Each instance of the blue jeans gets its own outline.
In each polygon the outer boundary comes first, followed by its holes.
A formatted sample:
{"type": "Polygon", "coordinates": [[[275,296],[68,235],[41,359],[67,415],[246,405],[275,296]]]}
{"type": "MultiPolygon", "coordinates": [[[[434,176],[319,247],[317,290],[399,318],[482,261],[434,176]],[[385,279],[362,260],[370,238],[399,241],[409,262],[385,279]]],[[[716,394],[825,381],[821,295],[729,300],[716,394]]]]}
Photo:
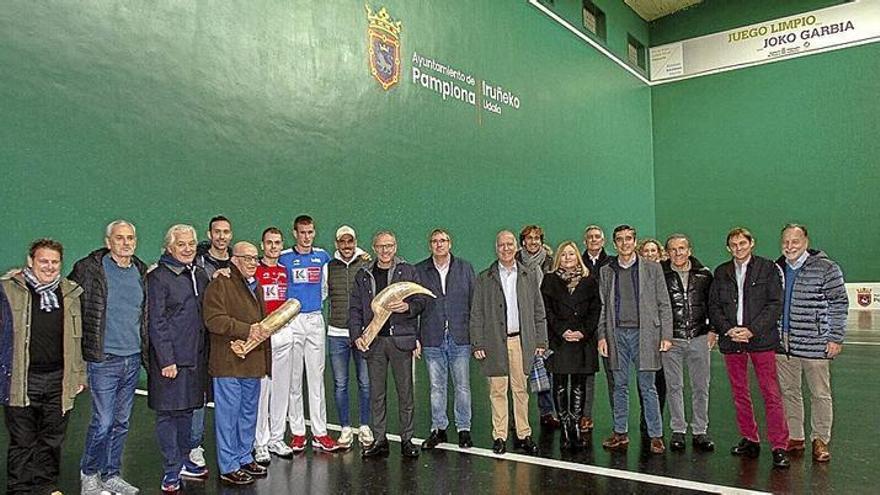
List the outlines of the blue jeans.
{"type": "Polygon", "coordinates": [[[636,367],[638,378],[638,385],[642,398],[642,404],[645,414],[649,437],[656,438],[662,436],[662,423],[660,414],[659,401],[655,383],[655,371],[639,371],[639,329],[631,329],[615,328],[614,333],[617,350],[618,369],[613,371],[614,387],[614,407],[613,414],[614,432],[623,434],[628,432],[629,399],[629,371],[631,366],[636,367]]]}
{"type": "Polygon", "coordinates": [[[88,381],[92,406],[91,420],[87,431],[83,455],[81,459],[81,471],[87,475],[100,474],[104,479],[120,474],[122,456],[124,445],[129,429],[129,423],[140,367],[140,353],[125,357],[108,355],[103,362],[87,362],[88,381]]]}
{"type": "Polygon", "coordinates": [[[454,412],[457,431],[470,431],[471,425],[471,398],[469,382],[469,367],[471,348],[469,344],[462,345],[456,344],[451,334],[447,332],[439,347],[424,347],[423,351],[426,361],[430,385],[430,395],[432,422],[432,430],[440,429],[444,430],[448,428],[447,403],[448,377],[451,371],[454,387],[454,412]]]}
{"type": "Polygon", "coordinates": [[[241,378],[222,377],[213,379],[215,411],[214,415],[217,453],[220,474],[227,474],[238,470],[243,465],[253,462],[252,450],[255,436],[260,383],[260,378],[241,378]]]}
{"type": "Polygon", "coordinates": [[[363,353],[351,347],[350,338],[329,336],[328,341],[331,369],[333,374],[334,384],[334,394],[339,420],[342,426],[351,426],[350,415],[348,386],[349,382],[349,365],[352,357],[354,361],[358,387],[360,425],[368,425],[370,421],[370,404],[369,377],[365,359],[363,353]]]}

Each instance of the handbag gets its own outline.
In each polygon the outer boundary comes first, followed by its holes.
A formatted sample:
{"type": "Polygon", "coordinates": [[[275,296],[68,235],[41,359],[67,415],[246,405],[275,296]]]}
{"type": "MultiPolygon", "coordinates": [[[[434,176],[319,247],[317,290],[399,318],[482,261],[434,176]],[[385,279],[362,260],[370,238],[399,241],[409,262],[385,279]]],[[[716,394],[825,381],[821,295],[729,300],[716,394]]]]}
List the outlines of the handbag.
{"type": "Polygon", "coordinates": [[[545,392],[551,389],[550,377],[545,366],[545,360],[553,352],[549,349],[545,351],[544,356],[535,355],[531,370],[529,374],[529,390],[533,393],[545,392]]]}

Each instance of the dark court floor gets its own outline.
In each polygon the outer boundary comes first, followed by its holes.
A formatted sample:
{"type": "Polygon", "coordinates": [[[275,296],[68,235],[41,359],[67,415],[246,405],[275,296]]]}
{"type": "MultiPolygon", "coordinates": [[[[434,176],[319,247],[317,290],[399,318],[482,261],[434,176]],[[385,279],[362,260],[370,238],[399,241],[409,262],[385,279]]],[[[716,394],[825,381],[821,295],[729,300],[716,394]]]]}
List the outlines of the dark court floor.
{"type": "MultiPolygon", "coordinates": [[[[590,441],[592,447],[575,453],[560,453],[558,432],[537,428],[536,402],[531,400],[533,434],[541,449],[538,457],[508,454],[499,458],[491,453],[491,424],[486,383],[475,364],[472,368],[473,428],[475,447],[466,453],[457,448],[455,432],[450,431],[450,443],[415,460],[402,459],[395,442],[387,459],[362,461],[358,447],[343,453],[332,454],[308,452],[289,460],[273,458],[269,477],[243,489],[225,487],[217,481],[212,422],[209,426],[206,455],[212,472],[207,483],[187,483],[183,494],[364,493],[493,494],[524,493],[661,493],[668,494],[773,492],[778,493],[856,494],[877,492],[876,460],[880,454],[880,424],[876,413],[880,405],[877,362],[880,355],[880,312],[852,312],[845,350],[831,368],[835,400],[835,420],[831,463],[815,464],[808,455],[794,458],[790,470],[773,470],[766,443],[758,460],[732,458],[727,449],[738,441],[729,389],[720,354],[713,353],[710,405],[710,432],[716,443],[716,452],[708,454],[693,452],[689,444],[686,452],[652,455],[642,452],[637,432],[638,408],[631,408],[631,421],[636,433],[627,453],[613,454],[602,449],[601,441],[610,431],[610,414],[604,377],[598,376],[594,413],[596,428],[590,441]]],[[[137,397],[123,465],[123,475],[147,494],[159,493],[161,462],[154,434],[155,415],[146,406],[145,397],[137,397]]],[[[89,401],[86,393],[79,398],[72,414],[62,461],[62,488],[66,494],[79,493],[78,469],[89,413],[89,401]]],[[[416,362],[416,435],[424,439],[430,428],[427,381],[424,363],[416,362]]],[[[6,464],[6,431],[0,428],[0,463],[6,464]]],[[[390,430],[396,431],[395,397],[391,394],[390,430]]],[[[753,389],[759,424],[763,424],[760,395],[753,389]]],[[[337,419],[329,392],[328,413],[331,423],[337,419]]],[[[0,486],[5,486],[5,469],[0,470],[0,486]]]]}

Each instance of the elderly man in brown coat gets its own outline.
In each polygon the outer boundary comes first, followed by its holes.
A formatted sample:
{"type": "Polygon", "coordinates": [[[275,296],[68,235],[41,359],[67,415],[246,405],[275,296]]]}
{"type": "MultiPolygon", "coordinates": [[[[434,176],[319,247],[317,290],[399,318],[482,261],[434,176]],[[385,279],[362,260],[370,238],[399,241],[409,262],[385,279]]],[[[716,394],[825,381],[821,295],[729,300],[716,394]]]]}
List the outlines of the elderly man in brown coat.
{"type": "Polygon", "coordinates": [[[497,260],[477,277],[471,311],[469,330],[474,357],[481,362],[482,370],[489,380],[494,442],[493,453],[505,454],[508,422],[508,384],[512,391],[517,438],[515,448],[529,454],[537,453],[537,447],[531,438],[531,431],[528,420],[528,404],[527,377],[535,355],[542,355],[548,344],[544,305],[540,290],[540,275],[515,259],[517,245],[516,238],[511,231],[500,231],[496,237],[497,260]]]}
{"type": "Polygon", "coordinates": [[[207,288],[203,305],[205,323],[210,335],[209,373],[213,378],[217,453],[221,480],[227,484],[240,485],[253,483],[255,477],[265,476],[268,470],[255,462],[251,452],[255,436],[257,409],[261,378],[268,375],[271,369],[271,351],[267,339],[242,359],[232,352],[230,345],[233,340],[259,339],[267,337],[266,332],[259,323],[264,316],[262,293],[255,278],[259,257],[255,246],[246,242],[239,242],[233,247],[232,266],[228,277],[216,277],[207,288]]]}

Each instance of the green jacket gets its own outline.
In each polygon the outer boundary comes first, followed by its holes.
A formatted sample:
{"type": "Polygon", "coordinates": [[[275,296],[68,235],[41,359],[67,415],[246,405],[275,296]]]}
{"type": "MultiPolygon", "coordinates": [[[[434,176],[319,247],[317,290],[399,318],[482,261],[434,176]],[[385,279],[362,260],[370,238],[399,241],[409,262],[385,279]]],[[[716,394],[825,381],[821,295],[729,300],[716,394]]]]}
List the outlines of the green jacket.
{"type": "MultiPolygon", "coordinates": [[[[10,380],[9,406],[25,407],[30,405],[27,393],[27,373],[29,366],[30,323],[31,311],[31,295],[22,273],[18,272],[0,279],[1,284],[8,298],[13,317],[13,343],[12,374],[10,380]]],[[[64,316],[64,364],[62,386],[62,415],[72,409],[76,395],[86,384],[86,372],[81,345],[82,336],[80,295],[84,289],[73,282],[63,278],[61,286],[64,316]]]]}

